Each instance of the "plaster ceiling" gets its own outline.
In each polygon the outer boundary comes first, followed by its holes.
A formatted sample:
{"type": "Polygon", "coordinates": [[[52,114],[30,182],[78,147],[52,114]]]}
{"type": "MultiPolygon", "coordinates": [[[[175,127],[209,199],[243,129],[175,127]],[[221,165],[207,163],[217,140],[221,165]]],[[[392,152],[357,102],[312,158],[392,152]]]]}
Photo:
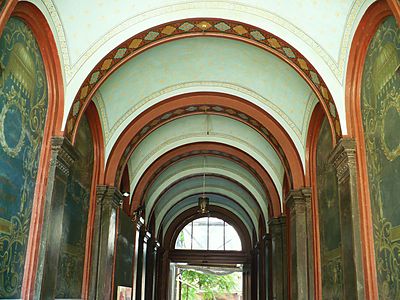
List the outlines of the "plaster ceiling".
{"type": "Polygon", "coordinates": [[[363,13],[375,0],[328,0],[320,1],[278,0],[273,2],[257,0],[197,1],[159,0],[139,1],[117,0],[113,1],[91,0],[75,2],[58,0],[30,0],[42,10],[54,32],[64,70],[66,86],[65,118],[68,113],[72,102],[83,80],[98,61],[117,45],[132,36],[148,28],[174,20],[197,17],[230,19],[244,22],[268,31],[284,39],[302,53],[316,68],[323,77],[335,100],[341,120],[343,134],[347,133],[344,106],[344,78],[348,53],[354,31],[363,13]]]}
{"type": "Polygon", "coordinates": [[[147,168],[159,157],[170,150],[183,145],[199,142],[216,142],[235,147],[247,153],[257,160],[269,174],[276,187],[279,194],[281,197],[284,172],[283,166],[278,156],[270,144],[257,132],[248,126],[238,121],[223,116],[207,115],[194,115],[180,118],[170,122],[155,130],[146,137],[137,147],[130,158],[128,164],[131,183],[131,191],[133,191],[138,181],[147,168]]]}
{"type": "MultiPolygon", "coordinates": [[[[264,208],[264,212],[268,213],[267,204],[268,200],[265,191],[261,185],[251,173],[236,163],[230,160],[216,157],[209,156],[209,157],[199,156],[188,158],[172,165],[162,172],[148,189],[148,193],[144,201],[147,210],[152,210],[158,198],[167,190],[176,183],[184,180],[188,177],[193,176],[202,177],[205,172],[207,175],[205,179],[205,187],[215,185],[210,174],[219,175],[230,179],[243,185],[257,202],[264,208]]],[[[234,193],[241,187],[237,185],[231,185],[234,193]]],[[[162,208],[165,204],[160,204],[162,208]]]]}
{"type": "MultiPolygon", "coordinates": [[[[257,220],[260,212],[255,203],[255,200],[249,192],[242,187],[226,179],[213,176],[208,176],[208,184],[206,188],[206,193],[210,193],[222,195],[228,198],[224,199],[231,199],[240,204],[243,208],[251,217],[254,222],[257,220]]],[[[194,195],[202,194],[203,190],[203,178],[201,177],[192,177],[178,183],[160,196],[158,205],[154,209],[154,214],[156,217],[156,228],[158,228],[162,220],[162,217],[180,201],[185,198],[194,195]]],[[[145,220],[147,223],[150,216],[150,209],[146,209],[146,216],[145,220]]],[[[269,216],[263,210],[263,214],[267,217],[269,216]]],[[[229,206],[225,200],[225,205],[229,206]]]]}
{"type": "Polygon", "coordinates": [[[282,125],[292,138],[304,163],[306,139],[309,119],[313,108],[318,101],[315,95],[307,84],[292,67],[268,52],[257,47],[234,40],[208,37],[199,37],[170,42],[151,49],[135,57],[125,64],[109,77],[101,87],[94,100],[100,112],[106,146],[106,157],[111,152],[113,144],[127,125],[144,110],[169,97],[187,92],[202,91],[214,91],[223,92],[239,96],[257,105],[269,113],[282,125]]]}

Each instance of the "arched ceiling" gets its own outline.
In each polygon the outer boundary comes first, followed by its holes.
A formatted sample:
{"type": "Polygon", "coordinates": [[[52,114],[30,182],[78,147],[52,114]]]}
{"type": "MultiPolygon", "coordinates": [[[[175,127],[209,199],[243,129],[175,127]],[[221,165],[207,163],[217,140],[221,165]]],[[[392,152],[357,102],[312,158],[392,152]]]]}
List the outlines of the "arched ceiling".
{"type": "Polygon", "coordinates": [[[290,188],[303,186],[308,126],[312,111],[319,99],[331,123],[336,139],[347,132],[344,102],[344,82],[347,56],[354,30],[365,10],[375,0],[335,0],[313,1],[289,0],[266,1],[258,0],[224,0],[187,1],[177,0],[117,1],[89,0],[76,2],[56,0],[30,0],[42,10],[52,28],[57,44],[64,74],[65,88],[64,127],[67,137],[73,142],[74,130],[92,97],[100,116],[105,148],[106,170],[113,169],[106,183],[118,185],[125,164],[128,169],[132,203],[130,213],[141,204],[145,205],[146,222],[153,221],[157,229],[161,226],[168,227],[171,221],[184,211],[197,205],[198,196],[205,192],[210,196],[210,204],[224,208],[235,213],[246,225],[249,232],[259,232],[268,217],[281,215],[284,193],[290,188]],[[214,156],[210,149],[204,148],[205,155],[194,155],[189,146],[201,144],[214,145],[238,156],[214,156]],[[227,103],[207,101],[207,94],[227,95],[227,103]],[[174,99],[187,94],[197,94],[196,98],[174,99]],[[166,112],[166,106],[173,101],[173,110],[166,112]],[[206,190],[203,189],[203,174],[206,174],[206,190]],[[183,99],[192,99],[186,105],[183,99]],[[240,161],[239,156],[247,162],[240,161]]]}
{"type": "MultiPolygon", "coordinates": [[[[184,185],[188,184],[188,180],[194,177],[203,179],[205,191],[216,187],[215,176],[231,180],[228,186],[232,194],[239,195],[239,190],[244,186],[251,195],[254,200],[253,202],[248,202],[238,201],[242,206],[246,208],[246,211],[252,212],[255,220],[257,220],[256,216],[260,214],[258,207],[262,208],[264,214],[268,216],[268,198],[265,189],[249,170],[247,170],[236,162],[225,158],[209,156],[194,156],[171,165],[161,173],[153,183],[148,187],[148,191],[143,202],[146,208],[146,213],[149,214],[156,205],[163,208],[168,207],[168,198],[164,197],[167,201],[157,203],[163,193],[179,182],[184,185]],[[201,177],[206,174],[205,178],[201,177]]],[[[157,214],[157,219],[162,219],[163,215],[157,214]]]]}
{"type": "Polygon", "coordinates": [[[242,42],[226,39],[207,37],[198,37],[170,42],[151,49],[137,56],[113,73],[103,84],[94,99],[101,116],[106,147],[106,157],[110,153],[113,145],[123,130],[132,120],[149,107],[167,98],[187,92],[208,91],[223,92],[235,95],[252,102],[266,111],[278,121],[289,134],[296,146],[304,164],[306,139],[309,119],[313,108],[318,101],[311,89],[292,67],[265,50],[242,42]]]}
{"type": "Polygon", "coordinates": [[[141,1],[133,3],[126,0],[110,1],[89,0],[76,2],[53,0],[30,0],[42,10],[51,26],[58,45],[60,56],[64,69],[66,101],[64,110],[66,118],[74,98],[82,82],[97,63],[114,47],[135,34],[154,26],[175,20],[200,17],[229,19],[244,22],[268,31],[280,37],[292,45],[304,55],[315,67],[322,76],[333,96],[341,119],[342,131],[346,134],[346,127],[344,105],[344,83],[345,67],[352,36],[361,16],[374,0],[322,1],[279,0],[272,3],[259,0],[196,1],[166,0],[141,1]]]}
{"type": "Polygon", "coordinates": [[[131,190],[133,190],[140,178],[148,167],[160,156],[169,151],[182,145],[204,141],[221,143],[235,147],[248,153],[258,161],[270,175],[277,189],[279,194],[281,194],[283,184],[284,170],[282,163],[272,146],[257,132],[241,122],[223,116],[207,115],[194,115],[177,119],[168,123],[157,129],[147,136],[136,148],[128,162],[131,184],[131,190]]]}
{"type": "MultiPolygon", "coordinates": [[[[258,224],[258,219],[260,212],[255,200],[249,191],[242,186],[227,179],[211,175],[206,178],[208,183],[206,189],[209,192],[206,194],[213,194],[222,195],[225,200],[219,203],[215,200],[218,197],[210,196],[211,204],[222,205],[228,208],[232,208],[233,203],[235,202],[241,206],[251,218],[254,224],[258,224]]],[[[177,183],[169,189],[159,198],[157,206],[154,207],[154,212],[156,228],[158,229],[164,215],[183,199],[187,198],[193,195],[201,195],[203,191],[203,179],[202,175],[197,177],[192,177],[177,183]]],[[[148,221],[150,216],[150,210],[146,206],[146,221],[148,221]]]]}

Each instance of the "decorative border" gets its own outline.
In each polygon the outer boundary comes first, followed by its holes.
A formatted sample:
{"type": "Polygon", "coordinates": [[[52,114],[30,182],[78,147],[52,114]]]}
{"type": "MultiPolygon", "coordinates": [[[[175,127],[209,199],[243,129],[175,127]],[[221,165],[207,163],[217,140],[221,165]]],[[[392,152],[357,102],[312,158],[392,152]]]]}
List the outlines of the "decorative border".
{"type": "Polygon", "coordinates": [[[272,53],[290,64],[307,82],[317,95],[324,108],[330,122],[335,140],[341,137],[341,131],[339,118],[337,110],[331,94],[323,80],[311,63],[297,50],[280,38],[262,29],[239,22],[217,19],[191,19],[167,23],[144,31],[132,37],[115,48],[110,52],[96,65],[83,82],[74,100],[66,122],[66,136],[74,143],[75,136],[79,121],[94,94],[108,76],[131,58],[148,49],[161,43],[181,38],[193,36],[211,36],[231,38],[250,43],[260,47],[272,53]]]}

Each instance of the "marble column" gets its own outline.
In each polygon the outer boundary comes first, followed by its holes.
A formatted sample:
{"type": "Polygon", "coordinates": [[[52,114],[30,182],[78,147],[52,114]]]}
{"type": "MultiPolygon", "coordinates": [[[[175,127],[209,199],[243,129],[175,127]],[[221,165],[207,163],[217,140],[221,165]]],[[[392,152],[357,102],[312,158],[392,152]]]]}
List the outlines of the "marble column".
{"type": "Polygon", "coordinates": [[[135,224],[135,233],[134,246],[133,269],[133,287],[132,291],[133,295],[133,299],[139,300],[141,296],[142,280],[142,271],[143,249],[143,241],[144,223],[144,219],[142,216],[142,211],[136,211],[133,220],[135,224]]]}
{"type": "Polygon", "coordinates": [[[147,263],[146,285],[145,299],[147,300],[151,300],[155,299],[155,287],[156,281],[155,283],[156,277],[157,267],[156,263],[157,259],[157,253],[160,246],[159,242],[154,238],[152,238],[148,246],[147,263]]]}
{"type": "Polygon", "coordinates": [[[53,137],[51,140],[51,157],[49,170],[45,203],[39,255],[39,262],[35,285],[35,294],[37,298],[44,299],[54,299],[56,294],[57,275],[59,262],[61,240],[62,236],[63,220],[68,179],[73,162],[79,157],[73,147],[67,139],[63,137],[53,137]]]}
{"type": "Polygon", "coordinates": [[[96,186],[96,210],[95,214],[92,253],[92,266],[90,280],[90,299],[112,299],[112,284],[113,280],[112,275],[114,263],[116,236],[116,229],[117,213],[121,206],[122,202],[122,196],[117,188],[110,186],[96,186]]]}
{"type": "Polygon", "coordinates": [[[355,140],[346,138],[340,140],[331,154],[329,159],[335,166],[337,173],[340,211],[340,219],[342,251],[343,264],[344,268],[343,272],[344,280],[344,297],[347,299],[364,299],[364,278],[362,262],[362,251],[360,219],[360,214],[357,191],[356,147],[355,140]]]}
{"type": "Polygon", "coordinates": [[[270,252],[271,273],[268,275],[271,277],[272,289],[272,300],[282,300],[287,299],[287,249],[286,226],[286,217],[284,216],[275,218],[271,218],[268,223],[269,229],[271,247],[270,252]]]}
{"type": "MultiPolygon", "coordinates": [[[[142,257],[141,274],[142,272],[141,279],[141,300],[145,300],[146,288],[147,281],[146,280],[147,276],[147,272],[149,272],[148,267],[147,269],[148,259],[148,248],[150,247],[151,239],[151,234],[149,231],[145,230],[143,234],[143,240],[142,257]]],[[[150,272],[152,271],[151,269],[150,272]]]]}
{"type": "Polygon", "coordinates": [[[312,239],[312,235],[309,235],[310,230],[308,227],[310,223],[311,213],[309,203],[311,199],[311,191],[308,187],[303,189],[293,190],[289,193],[286,204],[289,209],[289,230],[290,252],[289,256],[290,260],[290,299],[310,299],[310,297],[313,293],[309,289],[310,279],[309,281],[310,269],[314,262],[309,262],[309,251],[312,251],[312,246],[309,250],[310,239],[312,239]]]}

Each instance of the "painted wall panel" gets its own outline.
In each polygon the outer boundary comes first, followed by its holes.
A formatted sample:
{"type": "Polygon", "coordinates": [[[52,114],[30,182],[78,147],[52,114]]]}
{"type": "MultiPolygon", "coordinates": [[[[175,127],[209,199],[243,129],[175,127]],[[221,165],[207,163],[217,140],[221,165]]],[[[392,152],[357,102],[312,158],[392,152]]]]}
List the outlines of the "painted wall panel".
{"type": "Polygon", "coordinates": [[[134,232],[136,229],[133,222],[131,220],[125,213],[121,211],[119,216],[119,224],[117,242],[116,261],[115,266],[114,297],[116,300],[118,286],[132,287],[133,281],[133,261],[132,261],[134,254],[134,232]]]}
{"type": "Polygon", "coordinates": [[[67,188],[66,204],[64,212],[62,237],[57,284],[57,298],[80,298],[82,288],[83,272],[85,256],[86,236],[90,198],[91,185],[93,169],[93,145],[92,136],[86,116],[81,121],[77,134],[75,146],[78,153],[79,157],[72,166],[72,170],[68,179],[67,188]]]}
{"type": "Polygon", "coordinates": [[[343,265],[341,251],[341,241],[339,196],[338,191],[335,168],[329,161],[328,157],[332,150],[332,137],[327,119],[325,118],[322,124],[318,139],[316,160],[317,176],[318,210],[319,219],[320,241],[321,270],[322,282],[322,293],[323,299],[343,299],[343,265]]]}
{"type": "Polygon", "coordinates": [[[48,96],[47,89],[47,83],[44,66],[39,47],[31,31],[20,19],[10,18],[0,39],[0,298],[20,298],[29,231],[33,199],[47,111],[48,96]]]}
{"type": "Polygon", "coordinates": [[[399,132],[400,126],[400,33],[394,17],[389,17],[379,26],[375,35],[370,42],[366,57],[362,82],[361,107],[366,151],[366,155],[374,235],[375,256],[378,282],[378,288],[380,299],[400,299],[400,207],[399,203],[400,185],[400,136],[399,132]]]}

